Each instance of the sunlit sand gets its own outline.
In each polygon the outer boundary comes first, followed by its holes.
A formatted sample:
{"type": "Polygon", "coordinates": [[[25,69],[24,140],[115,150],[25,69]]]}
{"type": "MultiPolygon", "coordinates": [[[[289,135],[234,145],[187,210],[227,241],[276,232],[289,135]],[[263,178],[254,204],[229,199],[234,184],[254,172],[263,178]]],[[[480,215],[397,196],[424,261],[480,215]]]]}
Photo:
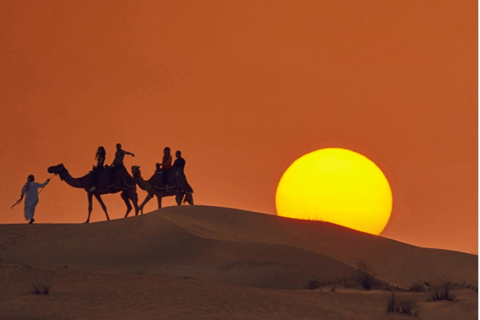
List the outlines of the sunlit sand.
{"type": "Polygon", "coordinates": [[[476,319],[478,314],[477,300],[478,256],[452,251],[422,248],[322,222],[297,220],[233,209],[203,206],[183,206],[166,208],[131,218],[87,224],[0,225],[0,275],[2,286],[0,292],[0,319],[304,319],[393,319],[401,315],[386,313],[386,302],[392,290],[400,297],[413,297],[421,308],[420,319],[476,319]],[[456,284],[456,301],[429,301],[431,284],[447,279],[456,284]],[[360,259],[366,264],[378,283],[372,290],[367,290],[355,281],[360,259]],[[48,294],[33,294],[31,288],[35,281],[49,286],[48,294]],[[414,283],[421,283],[426,292],[408,292],[414,283]]]}

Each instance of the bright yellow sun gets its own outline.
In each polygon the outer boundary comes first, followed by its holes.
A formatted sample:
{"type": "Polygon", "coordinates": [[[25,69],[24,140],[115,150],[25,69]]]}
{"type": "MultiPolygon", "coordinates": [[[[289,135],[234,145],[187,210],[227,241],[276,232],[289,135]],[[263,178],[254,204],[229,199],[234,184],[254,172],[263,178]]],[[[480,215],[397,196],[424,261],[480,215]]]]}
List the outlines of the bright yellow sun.
{"type": "Polygon", "coordinates": [[[285,171],[278,185],[276,195],[276,209],[279,216],[302,219],[317,220],[329,222],[367,233],[378,235],[383,231],[390,218],[392,207],[392,195],[390,186],[384,174],[374,163],[364,156],[349,150],[338,148],[326,148],[309,153],[299,158],[285,171]]]}

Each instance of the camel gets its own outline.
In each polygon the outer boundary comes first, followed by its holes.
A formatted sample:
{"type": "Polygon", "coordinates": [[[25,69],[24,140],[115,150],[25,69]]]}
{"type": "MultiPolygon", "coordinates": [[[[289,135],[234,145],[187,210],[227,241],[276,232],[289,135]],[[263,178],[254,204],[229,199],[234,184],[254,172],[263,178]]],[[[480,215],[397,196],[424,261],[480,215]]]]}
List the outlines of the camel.
{"type": "Polygon", "coordinates": [[[143,179],[139,166],[132,166],[132,172],[134,180],[141,189],[148,192],[148,195],[140,206],[140,210],[143,215],[143,209],[147,202],[155,196],[157,197],[158,207],[160,209],[162,205],[162,197],[175,196],[177,205],[181,205],[182,201],[187,202],[191,205],[194,205],[193,198],[193,189],[188,184],[185,179],[184,183],[185,187],[181,188],[174,187],[169,188],[169,186],[175,184],[174,172],[170,174],[168,186],[165,185],[162,176],[162,171],[157,172],[147,181],[143,179]]]}
{"type": "Polygon", "coordinates": [[[126,218],[132,209],[130,202],[131,200],[135,208],[135,215],[138,215],[139,210],[138,203],[138,199],[136,191],[136,185],[133,179],[125,168],[118,169],[113,177],[114,179],[113,183],[110,182],[110,169],[107,168],[101,172],[98,178],[97,188],[93,191],[88,191],[92,185],[92,172],[90,172],[84,176],[79,178],[73,178],[63,164],[58,164],[60,165],[48,167],[48,172],[54,174],[59,175],[61,180],[63,180],[72,187],[84,189],[87,193],[88,199],[88,217],[85,223],[89,223],[92,210],[92,201],[93,195],[97,199],[106,215],[108,221],[109,219],[107,209],[101,198],[101,194],[113,194],[121,192],[121,197],[124,201],[127,207],[126,218]]]}

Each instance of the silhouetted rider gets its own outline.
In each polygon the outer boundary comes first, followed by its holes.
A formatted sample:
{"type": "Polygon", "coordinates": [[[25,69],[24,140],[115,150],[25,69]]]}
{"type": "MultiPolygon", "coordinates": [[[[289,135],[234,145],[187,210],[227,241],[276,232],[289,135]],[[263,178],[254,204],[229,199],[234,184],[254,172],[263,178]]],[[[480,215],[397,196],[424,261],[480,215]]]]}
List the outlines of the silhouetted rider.
{"type": "Polygon", "coordinates": [[[100,146],[99,148],[98,146],[97,152],[95,158],[97,161],[97,165],[93,168],[92,175],[92,187],[88,190],[93,192],[96,188],[98,182],[98,178],[101,173],[104,169],[104,164],[106,156],[106,152],[104,147],[100,146]]]}
{"type": "Polygon", "coordinates": [[[116,151],[114,160],[112,164],[112,167],[118,167],[116,168],[123,167],[124,167],[124,162],[123,164],[124,156],[126,155],[130,155],[134,157],[136,156],[132,153],[121,149],[121,147],[122,147],[120,143],[117,143],[116,147],[117,151],[116,151]]]}
{"type": "Polygon", "coordinates": [[[170,174],[172,166],[172,158],[171,153],[170,155],[171,150],[168,146],[164,148],[164,153],[162,161],[157,168],[157,169],[162,170],[163,177],[163,181],[166,186],[168,185],[168,177],[170,174]]]}
{"type": "Polygon", "coordinates": [[[116,146],[117,151],[116,151],[114,160],[111,167],[110,172],[110,179],[111,183],[114,183],[115,176],[116,172],[122,169],[126,169],[123,162],[125,155],[130,155],[134,157],[136,156],[133,153],[126,151],[121,148],[122,147],[120,143],[117,143],[116,146]]]}
{"type": "Polygon", "coordinates": [[[184,174],[184,170],[186,162],[181,156],[181,151],[177,150],[175,156],[176,154],[176,159],[174,162],[173,166],[173,170],[176,174],[176,172],[181,172],[179,173],[184,174]]]}

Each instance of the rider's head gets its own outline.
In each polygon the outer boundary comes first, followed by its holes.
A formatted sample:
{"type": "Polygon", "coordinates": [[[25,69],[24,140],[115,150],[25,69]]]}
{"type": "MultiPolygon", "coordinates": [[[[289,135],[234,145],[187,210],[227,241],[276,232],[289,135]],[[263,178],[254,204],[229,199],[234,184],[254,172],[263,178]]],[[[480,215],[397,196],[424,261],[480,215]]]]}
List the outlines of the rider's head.
{"type": "Polygon", "coordinates": [[[27,184],[29,182],[33,182],[35,180],[34,175],[30,174],[27,179],[27,184]]]}
{"type": "Polygon", "coordinates": [[[181,152],[182,151],[178,150],[176,152],[176,157],[179,158],[181,157],[181,152]]]}
{"type": "Polygon", "coordinates": [[[101,147],[98,147],[96,155],[96,159],[98,159],[99,156],[101,156],[105,157],[106,153],[105,148],[103,146],[99,146],[101,147]]]}
{"type": "Polygon", "coordinates": [[[164,153],[165,155],[169,155],[170,153],[170,148],[169,147],[165,147],[164,149],[164,153]]]}
{"type": "Polygon", "coordinates": [[[118,143],[116,145],[117,150],[120,150],[121,149],[121,145],[122,144],[118,143]]]}

